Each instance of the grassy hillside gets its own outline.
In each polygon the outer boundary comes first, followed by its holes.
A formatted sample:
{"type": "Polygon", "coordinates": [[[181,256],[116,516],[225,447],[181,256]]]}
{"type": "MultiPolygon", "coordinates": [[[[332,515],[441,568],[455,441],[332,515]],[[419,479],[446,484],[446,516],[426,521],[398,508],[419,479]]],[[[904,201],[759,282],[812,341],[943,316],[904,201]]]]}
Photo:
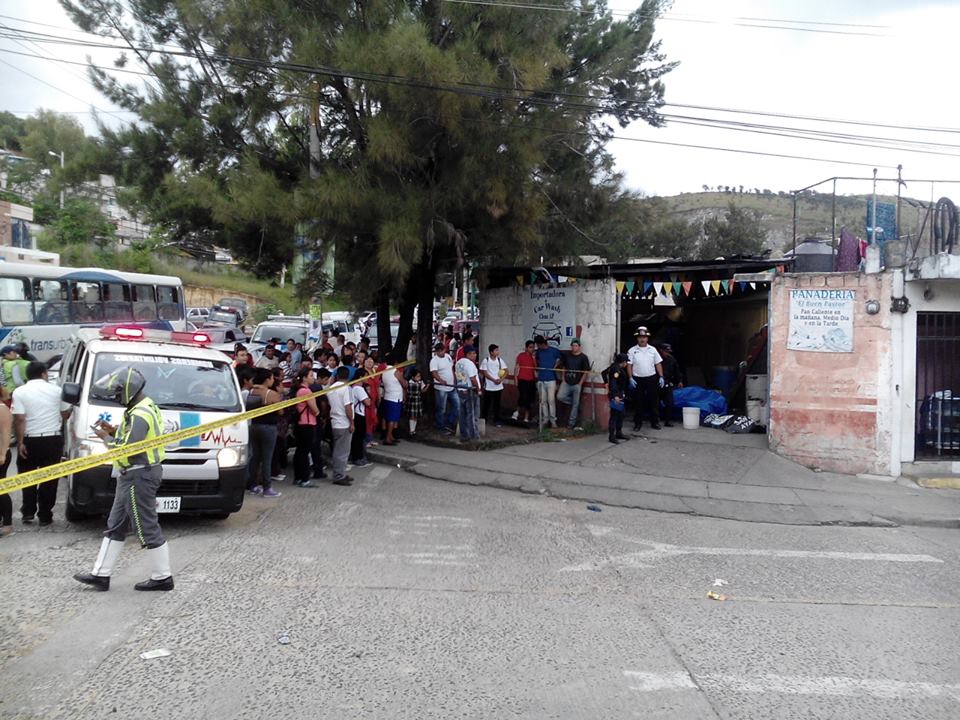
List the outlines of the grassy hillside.
{"type": "MultiPolygon", "coordinates": [[[[772,247],[779,251],[792,245],[793,229],[793,198],[787,193],[760,192],[703,192],[682,194],[664,198],[675,213],[689,222],[698,223],[709,217],[723,214],[731,202],[738,206],[755,210],[760,213],[772,247]]],[[[797,226],[798,240],[813,235],[826,239],[831,238],[832,195],[819,193],[799,197],[797,205],[797,226]]],[[[840,196],[836,197],[837,234],[844,226],[863,238],[864,233],[868,196],[840,196]]],[[[903,203],[900,233],[917,232],[922,215],[918,222],[917,211],[903,203]]],[[[877,202],[896,203],[896,197],[880,195],[877,202]]]]}

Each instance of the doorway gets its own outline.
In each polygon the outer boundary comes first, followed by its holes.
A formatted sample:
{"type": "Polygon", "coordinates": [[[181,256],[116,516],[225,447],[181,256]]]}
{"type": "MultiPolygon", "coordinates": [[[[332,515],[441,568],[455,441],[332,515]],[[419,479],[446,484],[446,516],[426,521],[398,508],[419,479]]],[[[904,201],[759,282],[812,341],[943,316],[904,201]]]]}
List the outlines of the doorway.
{"type": "Polygon", "coordinates": [[[938,312],[917,313],[917,331],[916,434],[915,457],[919,460],[927,460],[960,457],[960,348],[960,313],[938,312]]]}

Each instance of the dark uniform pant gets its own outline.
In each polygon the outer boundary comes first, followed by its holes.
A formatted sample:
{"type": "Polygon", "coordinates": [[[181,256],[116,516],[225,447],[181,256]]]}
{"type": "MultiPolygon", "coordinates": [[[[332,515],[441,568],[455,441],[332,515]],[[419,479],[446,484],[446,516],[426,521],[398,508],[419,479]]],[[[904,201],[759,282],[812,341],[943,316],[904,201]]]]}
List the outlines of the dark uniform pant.
{"type": "Polygon", "coordinates": [[[107,523],[107,531],[103,534],[109,539],[123,542],[129,533],[133,532],[142,546],[148,548],[158,548],[166,542],[158,521],[156,506],[156,498],[162,477],[162,467],[157,465],[122,472],[117,480],[114,502],[107,523]]]}
{"type": "Polygon", "coordinates": [[[651,423],[655,425],[659,423],[659,376],[655,374],[647,377],[634,377],[637,386],[635,400],[634,422],[637,426],[641,425],[645,411],[649,415],[651,423]]]}
{"type": "MultiPolygon", "coordinates": [[[[27,454],[27,458],[19,457],[17,462],[18,472],[23,473],[59,463],[63,453],[63,439],[61,435],[38,437],[24,437],[24,444],[27,454]]],[[[41,522],[52,521],[54,507],[57,497],[59,479],[56,478],[36,485],[23,488],[21,512],[24,518],[31,518],[36,515],[41,522]]]]}

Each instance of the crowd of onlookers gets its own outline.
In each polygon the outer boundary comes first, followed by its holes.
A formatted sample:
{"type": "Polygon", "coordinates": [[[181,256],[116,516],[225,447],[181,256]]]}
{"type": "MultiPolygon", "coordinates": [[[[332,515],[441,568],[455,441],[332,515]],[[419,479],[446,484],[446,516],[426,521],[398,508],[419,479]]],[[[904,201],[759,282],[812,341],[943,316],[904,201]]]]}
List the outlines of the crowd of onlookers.
{"type": "Polygon", "coordinates": [[[248,471],[248,492],[266,497],[280,496],[273,484],[286,479],[290,445],[295,448],[292,464],[293,484],[305,488],[315,487],[315,481],[328,477],[326,455],[334,485],[351,485],[350,469],[367,465],[366,449],[375,444],[396,445],[399,424],[406,418],[409,437],[415,437],[418,423],[423,411],[422,395],[428,387],[414,368],[397,368],[380,358],[365,339],[358,344],[346,341],[342,335],[333,340],[325,332],[318,346],[309,352],[293,339],[282,342],[278,339],[267,344],[260,358],[255,362],[245,346],[236,345],[233,366],[239,380],[245,408],[250,410],[301,396],[303,401],[282,411],[259,416],[251,421],[248,471]],[[329,391],[314,398],[316,392],[329,391]]]}

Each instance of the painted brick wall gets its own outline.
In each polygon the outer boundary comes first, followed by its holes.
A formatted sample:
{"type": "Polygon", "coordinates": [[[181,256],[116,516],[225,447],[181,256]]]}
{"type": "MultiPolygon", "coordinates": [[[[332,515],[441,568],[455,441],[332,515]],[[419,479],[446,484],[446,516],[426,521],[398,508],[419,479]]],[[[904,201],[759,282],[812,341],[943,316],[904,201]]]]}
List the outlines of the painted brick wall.
{"type": "Polygon", "coordinates": [[[890,317],[891,277],[889,273],[878,275],[831,273],[827,274],[793,274],[776,277],[771,289],[770,448],[780,454],[807,465],[837,472],[890,474],[893,425],[892,412],[893,407],[891,329],[890,317]],[[850,353],[801,352],[787,349],[790,313],[790,289],[838,288],[855,290],[854,313],[854,351],[850,353]],[[867,315],[865,308],[868,299],[880,300],[881,312],[875,315],[867,315]]]}
{"type": "MultiPolygon", "coordinates": [[[[618,297],[614,280],[581,280],[566,287],[576,290],[576,313],[575,324],[579,326],[583,349],[591,361],[593,370],[598,373],[610,364],[615,353],[618,334],[618,297]]],[[[513,362],[527,338],[523,324],[524,305],[528,290],[518,286],[485,290],[480,293],[482,340],[484,346],[493,343],[500,345],[502,356],[510,367],[511,375],[505,388],[504,405],[511,408],[515,407],[516,391],[512,376],[513,362]]],[[[596,422],[605,426],[609,417],[607,395],[601,379],[597,374],[583,397],[581,418],[593,421],[596,406],[596,422]],[[593,390],[597,391],[596,404],[592,395],[593,390]]]]}

